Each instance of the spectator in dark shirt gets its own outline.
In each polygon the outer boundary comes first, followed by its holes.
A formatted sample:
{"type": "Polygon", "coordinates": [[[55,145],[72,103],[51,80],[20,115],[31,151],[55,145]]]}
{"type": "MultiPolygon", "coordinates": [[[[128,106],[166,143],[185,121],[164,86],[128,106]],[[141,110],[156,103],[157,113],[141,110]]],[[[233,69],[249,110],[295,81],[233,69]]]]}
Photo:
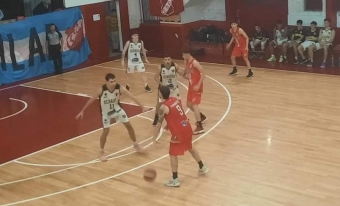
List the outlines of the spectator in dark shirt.
{"type": "Polygon", "coordinates": [[[310,46],[315,45],[318,41],[319,35],[319,31],[316,26],[317,26],[317,22],[313,21],[312,20],[310,30],[307,31],[305,37],[305,41],[299,45],[298,50],[302,58],[302,59],[300,62],[300,64],[303,64],[307,63],[308,60],[305,58],[304,51],[306,51],[310,46]]]}
{"type": "Polygon", "coordinates": [[[257,24],[255,26],[255,30],[251,41],[250,44],[252,51],[252,53],[251,58],[255,58],[257,57],[256,53],[255,48],[258,44],[261,44],[261,52],[259,56],[260,59],[262,59],[264,55],[265,47],[268,39],[268,35],[266,31],[263,29],[257,24]]]}
{"type": "Polygon", "coordinates": [[[287,59],[286,57],[286,53],[288,48],[293,47],[295,56],[295,59],[294,64],[298,64],[299,63],[298,54],[298,49],[297,49],[300,44],[304,41],[305,35],[305,31],[302,25],[303,25],[303,21],[302,20],[298,20],[297,22],[297,26],[293,31],[293,33],[291,37],[291,40],[283,45],[283,51],[285,59],[287,59]]]}
{"type": "Polygon", "coordinates": [[[33,11],[33,15],[38,15],[45,14],[51,12],[52,12],[50,1],[51,0],[44,0],[38,4],[34,9],[33,11]]]}

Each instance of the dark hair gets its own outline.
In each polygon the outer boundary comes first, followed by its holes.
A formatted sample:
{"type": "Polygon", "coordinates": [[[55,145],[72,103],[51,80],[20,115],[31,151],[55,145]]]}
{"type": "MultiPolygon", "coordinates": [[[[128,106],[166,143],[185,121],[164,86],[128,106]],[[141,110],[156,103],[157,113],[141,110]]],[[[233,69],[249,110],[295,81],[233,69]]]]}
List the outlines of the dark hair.
{"type": "Polygon", "coordinates": [[[164,99],[168,99],[170,95],[170,91],[169,87],[165,86],[161,86],[159,89],[159,90],[161,94],[164,99]]]}
{"type": "Polygon", "coordinates": [[[105,79],[107,81],[112,80],[110,79],[115,79],[115,75],[111,73],[107,73],[109,74],[106,74],[105,79]]]}
{"type": "Polygon", "coordinates": [[[171,55],[169,53],[165,53],[163,56],[165,58],[169,58],[167,57],[171,58],[171,55]]]}
{"type": "Polygon", "coordinates": [[[325,18],[324,21],[326,21],[331,22],[331,21],[329,18],[325,18]]]}
{"type": "Polygon", "coordinates": [[[311,24],[313,25],[317,25],[317,22],[316,21],[312,21],[311,24]]]}
{"type": "Polygon", "coordinates": [[[116,9],[111,9],[111,12],[116,12],[116,9]]]}
{"type": "Polygon", "coordinates": [[[297,24],[303,24],[303,21],[301,20],[297,20],[297,24]]]}
{"type": "Polygon", "coordinates": [[[231,24],[235,23],[238,24],[238,21],[236,19],[232,19],[231,22],[231,24]]]}
{"type": "Polygon", "coordinates": [[[183,54],[191,54],[190,48],[184,48],[183,50],[183,54]]]}

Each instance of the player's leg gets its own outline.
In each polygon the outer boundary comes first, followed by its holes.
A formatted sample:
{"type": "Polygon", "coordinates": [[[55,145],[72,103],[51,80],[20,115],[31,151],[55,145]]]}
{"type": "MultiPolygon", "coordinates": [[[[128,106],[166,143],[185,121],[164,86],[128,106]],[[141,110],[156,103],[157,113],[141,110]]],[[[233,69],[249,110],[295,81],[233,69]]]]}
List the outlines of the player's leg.
{"type": "Polygon", "coordinates": [[[268,39],[266,39],[266,40],[261,42],[260,45],[261,43],[261,52],[259,58],[259,59],[263,59],[264,57],[266,44],[267,44],[268,39]]]}
{"type": "Polygon", "coordinates": [[[238,74],[236,64],[236,58],[238,55],[237,56],[238,51],[234,48],[234,49],[231,56],[231,61],[233,68],[232,72],[229,73],[229,75],[236,75],[238,74]]]}
{"type": "Polygon", "coordinates": [[[315,50],[319,50],[321,48],[319,43],[315,43],[317,44],[314,44],[308,47],[308,62],[307,67],[313,67],[314,63],[314,52],[315,50]]]}
{"type": "Polygon", "coordinates": [[[306,41],[302,43],[298,46],[298,51],[302,59],[299,63],[301,64],[305,64],[308,61],[307,58],[306,58],[304,53],[307,48],[311,45],[311,42],[307,41],[306,41]]]}
{"type": "Polygon", "coordinates": [[[159,96],[159,93],[157,96],[157,102],[155,110],[155,115],[153,123],[153,126],[156,126],[158,121],[159,115],[158,117],[158,112],[160,107],[162,103],[162,101],[159,96]]]}
{"type": "Polygon", "coordinates": [[[287,63],[287,51],[290,46],[290,42],[286,41],[284,42],[282,42],[282,58],[283,56],[282,60],[280,57],[280,62],[283,63],[287,63]]]}
{"type": "Polygon", "coordinates": [[[327,58],[328,56],[329,46],[331,45],[327,44],[325,45],[323,45],[324,56],[322,65],[319,67],[324,68],[326,67],[327,58]]]}
{"type": "Polygon", "coordinates": [[[276,56],[275,58],[274,50],[277,46],[275,41],[273,40],[269,42],[269,48],[271,57],[266,61],[271,62],[276,61],[276,56]]]}
{"type": "Polygon", "coordinates": [[[196,124],[196,129],[192,132],[195,134],[199,134],[204,133],[203,122],[207,120],[206,116],[200,112],[199,105],[201,101],[201,93],[198,93],[190,92],[190,96],[188,92],[188,94],[187,105],[194,113],[196,121],[195,126],[196,124]]]}
{"type": "Polygon", "coordinates": [[[172,187],[176,187],[180,186],[180,184],[178,176],[178,155],[184,155],[185,150],[184,149],[182,143],[172,143],[171,141],[170,146],[169,153],[170,159],[170,163],[172,172],[172,176],[171,180],[165,183],[165,186],[172,187]]]}
{"type": "Polygon", "coordinates": [[[106,116],[102,116],[103,130],[103,131],[100,138],[100,152],[99,159],[102,161],[107,161],[107,158],[105,154],[105,146],[110,129],[111,117],[106,116]]]}
{"type": "Polygon", "coordinates": [[[137,152],[142,152],[143,150],[139,145],[137,142],[135,133],[134,129],[131,124],[128,117],[123,109],[122,108],[120,112],[119,110],[117,117],[115,118],[117,122],[119,122],[123,123],[127,130],[129,134],[129,136],[133,143],[133,145],[137,152]]]}
{"type": "Polygon", "coordinates": [[[299,45],[299,43],[295,41],[292,43],[292,45],[294,52],[295,58],[293,64],[299,64],[298,53],[298,49],[297,49],[299,45]]]}
{"type": "Polygon", "coordinates": [[[126,72],[126,89],[129,90],[130,90],[130,86],[129,82],[130,84],[129,80],[130,80],[132,75],[134,72],[135,68],[135,64],[133,64],[130,62],[128,62],[128,64],[126,72]]]}
{"type": "Polygon", "coordinates": [[[253,76],[253,72],[251,70],[251,65],[248,57],[248,53],[245,49],[243,52],[243,55],[242,55],[245,62],[247,66],[248,70],[248,75],[245,77],[249,78],[253,76]]]}
{"type": "Polygon", "coordinates": [[[255,48],[260,42],[260,40],[256,39],[251,41],[250,40],[251,54],[251,58],[256,58],[257,57],[255,48]]]}
{"type": "Polygon", "coordinates": [[[141,73],[142,74],[142,78],[144,83],[144,89],[148,92],[152,92],[152,91],[147,82],[147,77],[145,71],[145,67],[144,63],[139,63],[141,64],[136,65],[137,72],[141,73]]]}

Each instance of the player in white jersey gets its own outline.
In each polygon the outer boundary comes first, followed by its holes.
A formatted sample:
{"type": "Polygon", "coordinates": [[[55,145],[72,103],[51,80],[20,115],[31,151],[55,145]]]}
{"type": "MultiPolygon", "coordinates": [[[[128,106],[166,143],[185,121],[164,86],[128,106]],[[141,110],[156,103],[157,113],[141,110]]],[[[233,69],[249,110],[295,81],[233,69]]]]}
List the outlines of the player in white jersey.
{"type": "Polygon", "coordinates": [[[142,149],[136,141],[136,136],[133,128],[125,112],[121,106],[119,100],[121,94],[125,95],[135,102],[142,108],[143,112],[145,111],[143,105],[126,89],[116,82],[115,75],[111,73],[108,73],[105,78],[106,82],[85,105],[78,115],[77,114],[76,119],[82,118],[86,109],[99,97],[102,115],[103,128],[103,132],[100,139],[100,145],[101,149],[100,153],[100,157],[99,157],[101,161],[105,161],[108,159],[105,155],[104,147],[106,142],[107,137],[109,133],[111,123],[111,119],[114,118],[118,122],[122,122],[128,131],[130,137],[133,142],[134,147],[138,152],[142,152],[142,149]]]}
{"type": "Polygon", "coordinates": [[[318,43],[312,45],[308,48],[309,50],[308,54],[309,58],[309,62],[307,66],[310,67],[312,67],[314,63],[314,51],[322,49],[324,49],[324,55],[323,62],[321,66],[321,68],[325,68],[328,55],[328,51],[334,40],[335,36],[335,30],[330,27],[330,19],[327,19],[327,17],[324,21],[324,29],[322,29],[320,30],[318,43]]]}
{"type": "MultiPolygon", "coordinates": [[[[182,76],[184,72],[184,70],[180,69],[178,65],[172,61],[172,59],[169,55],[165,55],[164,59],[164,63],[160,65],[158,72],[156,72],[154,77],[155,81],[159,84],[159,88],[161,86],[166,86],[170,88],[170,97],[174,97],[180,100],[180,95],[178,85],[177,73],[178,74],[182,76]]],[[[158,119],[158,111],[162,103],[162,100],[158,92],[156,108],[154,121],[153,123],[154,127],[157,123],[158,119]]]]}
{"type": "MultiPolygon", "coordinates": [[[[276,61],[276,58],[274,54],[274,49],[278,47],[280,47],[284,44],[282,43],[288,42],[288,37],[287,33],[288,31],[287,26],[283,26],[283,24],[281,20],[278,20],[276,26],[273,30],[273,35],[274,33],[273,40],[269,42],[269,47],[271,55],[271,57],[266,61],[273,62],[271,61],[276,61]]],[[[284,61],[284,57],[282,54],[279,61],[282,62],[284,61]]]]}
{"type": "Polygon", "coordinates": [[[135,69],[143,75],[144,87],[147,92],[152,92],[151,88],[148,85],[147,81],[147,77],[145,74],[145,66],[142,60],[141,54],[142,52],[146,63],[150,63],[147,58],[146,54],[146,50],[145,50],[143,41],[139,40],[139,35],[135,33],[131,36],[131,40],[127,41],[124,47],[122,54],[122,57],[121,62],[123,67],[124,65],[124,59],[127,51],[128,57],[128,62],[127,69],[126,74],[127,72],[126,81],[126,89],[129,90],[130,88],[129,83],[129,79],[132,73],[134,73],[135,69]]]}

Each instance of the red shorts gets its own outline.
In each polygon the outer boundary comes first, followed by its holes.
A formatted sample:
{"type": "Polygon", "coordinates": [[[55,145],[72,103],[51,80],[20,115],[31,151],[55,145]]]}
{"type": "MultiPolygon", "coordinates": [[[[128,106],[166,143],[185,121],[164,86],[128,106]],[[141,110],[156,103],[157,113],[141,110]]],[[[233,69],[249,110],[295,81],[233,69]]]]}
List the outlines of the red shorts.
{"type": "Polygon", "coordinates": [[[192,149],[192,140],[193,132],[191,131],[192,132],[187,132],[187,134],[181,134],[181,135],[174,138],[172,136],[172,139],[178,139],[178,142],[174,141],[170,142],[170,144],[169,155],[174,156],[184,155],[184,153],[188,150],[192,149]]]}
{"type": "Polygon", "coordinates": [[[244,47],[234,47],[233,51],[232,52],[232,56],[241,57],[248,57],[248,53],[245,48],[246,47],[242,48],[244,47]]]}
{"type": "Polygon", "coordinates": [[[201,103],[201,99],[202,93],[190,91],[190,89],[187,95],[187,103],[190,103],[194,105],[199,105],[201,103]]]}

